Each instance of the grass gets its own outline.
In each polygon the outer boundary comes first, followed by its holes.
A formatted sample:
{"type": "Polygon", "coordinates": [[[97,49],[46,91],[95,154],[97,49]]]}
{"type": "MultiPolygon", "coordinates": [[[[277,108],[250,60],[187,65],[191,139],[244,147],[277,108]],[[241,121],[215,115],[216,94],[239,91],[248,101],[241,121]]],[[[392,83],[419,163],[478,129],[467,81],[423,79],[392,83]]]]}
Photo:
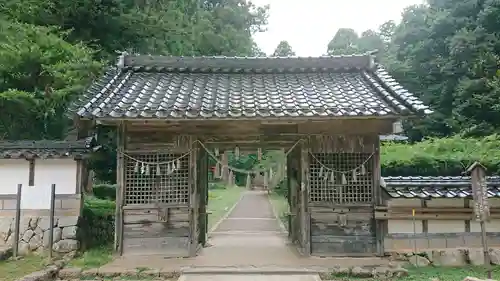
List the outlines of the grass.
{"type": "Polygon", "coordinates": [[[287,230],[288,230],[288,220],[287,213],[289,212],[289,208],[287,199],[282,195],[273,192],[273,193],[270,194],[270,200],[276,212],[276,214],[280,219],[287,230]]]}
{"type": "Polygon", "coordinates": [[[209,190],[209,197],[207,209],[210,213],[208,216],[208,229],[211,230],[212,228],[229,210],[240,198],[244,188],[235,186],[231,187],[216,189],[209,190]]]}
{"type": "MultiPolygon", "coordinates": [[[[433,280],[446,281],[460,281],[469,276],[487,280],[487,275],[486,270],[482,267],[467,266],[458,268],[452,267],[434,267],[412,268],[409,269],[409,276],[394,280],[403,281],[429,281],[433,280]]],[[[361,280],[370,281],[374,281],[379,279],[374,279],[346,277],[331,276],[331,277],[325,280],[348,281],[361,280]]],[[[492,278],[497,281],[500,277],[500,267],[494,267],[492,271],[492,278]]]]}
{"type": "Polygon", "coordinates": [[[13,281],[18,279],[33,272],[39,271],[45,267],[46,263],[46,259],[42,256],[31,255],[33,256],[27,256],[19,260],[14,260],[0,261],[0,275],[2,281],[13,281]]]}
{"type": "Polygon", "coordinates": [[[83,253],[77,258],[73,260],[69,263],[69,266],[74,267],[86,269],[91,268],[95,268],[100,267],[106,264],[112,260],[112,246],[107,247],[93,248],[88,250],[83,253]]]}

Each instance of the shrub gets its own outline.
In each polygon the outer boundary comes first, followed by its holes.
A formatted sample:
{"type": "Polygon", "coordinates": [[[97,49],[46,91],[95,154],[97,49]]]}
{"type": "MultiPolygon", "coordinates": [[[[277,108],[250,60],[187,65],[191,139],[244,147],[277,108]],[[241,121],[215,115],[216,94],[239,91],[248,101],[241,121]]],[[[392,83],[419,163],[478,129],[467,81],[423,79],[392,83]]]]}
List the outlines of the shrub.
{"type": "Polygon", "coordinates": [[[91,248],[110,245],[114,241],[115,219],[115,201],[105,200],[89,196],[85,198],[82,218],[82,228],[84,235],[83,244],[84,248],[91,248]]]}
{"type": "Polygon", "coordinates": [[[458,136],[447,138],[426,140],[415,144],[384,143],[381,149],[381,171],[383,176],[408,176],[412,175],[427,176],[456,176],[461,175],[473,162],[478,161],[488,169],[488,174],[498,174],[500,171],[500,136],[493,135],[480,139],[462,138],[458,136]]]}
{"type": "Polygon", "coordinates": [[[116,201],[116,185],[110,184],[98,184],[93,186],[93,195],[97,198],[101,199],[108,200],[116,201]]]}

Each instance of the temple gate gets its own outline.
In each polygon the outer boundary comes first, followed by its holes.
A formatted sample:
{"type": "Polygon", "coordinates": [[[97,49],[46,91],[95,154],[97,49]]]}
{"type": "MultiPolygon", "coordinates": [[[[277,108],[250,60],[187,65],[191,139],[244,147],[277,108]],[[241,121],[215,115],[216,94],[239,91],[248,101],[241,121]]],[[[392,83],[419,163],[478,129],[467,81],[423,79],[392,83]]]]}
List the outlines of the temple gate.
{"type": "Polygon", "coordinates": [[[116,126],[118,130],[118,181],[116,223],[116,250],[122,254],[160,254],[175,257],[194,256],[205,245],[207,229],[206,205],[208,201],[208,159],[218,151],[230,150],[247,151],[284,149],[286,153],[286,176],[289,194],[289,237],[304,255],[338,256],[383,255],[382,231],[374,218],[374,207],[380,199],[379,135],[392,132],[394,123],[404,116],[429,112],[426,106],[396,83],[370,54],[314,58],[237,58],[215,57],[183,58],[128,55],[123,54],[117,69],[111,69],[97,81],[78,103],[76,114],[80,128],[91,128],[97,120],[102,126],[116,126]]]}

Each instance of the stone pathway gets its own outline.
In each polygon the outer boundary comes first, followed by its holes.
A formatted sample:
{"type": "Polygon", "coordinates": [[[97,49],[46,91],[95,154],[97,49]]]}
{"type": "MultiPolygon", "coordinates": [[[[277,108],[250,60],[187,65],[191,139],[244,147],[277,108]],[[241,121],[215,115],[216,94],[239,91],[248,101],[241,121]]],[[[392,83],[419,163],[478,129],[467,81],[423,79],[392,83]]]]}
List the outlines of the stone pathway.
{"type": "Polygon", "coordinates": [[[246,191],[242,198],[231,212],[228,217],[224,219],[210,235],[210,247],[204,249],[198,258],[216,261],[220,265],[245,266],[269,266],[278,262],[283,263],[298,258],[293,246],[288,245],[287,234],[281,229],[279,220],[275,216],[266,192],[258,191],[246,191]]]}

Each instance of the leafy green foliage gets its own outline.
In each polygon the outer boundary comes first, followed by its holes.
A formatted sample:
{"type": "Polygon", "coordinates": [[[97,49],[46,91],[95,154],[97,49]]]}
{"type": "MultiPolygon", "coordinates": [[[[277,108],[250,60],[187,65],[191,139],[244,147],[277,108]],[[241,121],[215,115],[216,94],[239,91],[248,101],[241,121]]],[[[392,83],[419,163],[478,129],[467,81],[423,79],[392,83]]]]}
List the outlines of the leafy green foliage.
{"type": "MultiPolygon", "coordinates": [[[[239,169],[247,171],[249,171],[253,170],[255,165],[258,163],[257,156],[256,154],[240,155],[239,157],[235,157],[234,153],[229,153],[228,156],[228,162],[229,166],[239,169]]],[[[235,174],[236,184],[240,186],[245,186],[246,184],[247,174],[237,173],[235,174]]]]}
{"type": "Polygon", "coordinates": [[[498,174],[500,171],[500,152],[497,147],[500,147],[500,136],[493,135],[480,139],[464,138],[457,136],[449,138],[431,139],[411,145],[396,143],[385,143],[381,149],[381,167],[383,176],[407,176],[411,175],[426,176],[460,176],[473,162],[478,161],[486,167],[489,174],[498,174]]]}
{"type": "Polygon", "coordinates": [[[272,55],[273,56],[280,57],[295,56],[295,53],[290,45],[287,41],[281,41],[276,48],[272,55]]]}
{"type": "Polygon", "coordinates": [[[114,229],[115,222],[114,218],[115,210],[115,202],[113,201],[100,199],[93,197],[85,197],[84,206],[82,216],[83,220],[82,223],[82,227],[84,234],[82,237],[84,247],[88,249],[89,248],[108,246],[114,240],[114,229]]]}
{"type": "MultiPolygon", "coordinates": [[[[236,55],[240,56],[263,55],[252,39],[252,33],[262,30],[267,21],[268,7],[258,7],[244,0],[212,0],[208,1],[178,0],[161,1],[101,0],[4,0],[0,5],[0,139],[63,139],[72,125],[66,114],[66,110],[70,101],[78,97],[100,73],[105,65],[115,60],[117,51],[126,51],[134,53],[187,56],[202,55],[236,55]]],[[[114,183],[116,162],[114,129],[98,128],[99,143],[105,148],[91,158],[91,166],[101,181],[114,183]]]]}
{"type": "Polygon", "coordinates": [[[0,8],[0,13],[12,19],[43,26],[58,26],[68,31],[72,42],[82,41],[99,50],[101,57],[111,58],[116,56],[115,51],[123,51],[127,50],[139,53],[146,53],[190,56],[195,55],[252,55],[254,48],[252,33],[260,30],[267,22],[267,7],[258,7],[244,0],[216,0],[199,2],[190,0],[148,1],[114,0],[101,1],[95,0],[49,0],[45,1],[27,0],[7,0],[0,8]]]}
{"type": "Polygon", "coordinates": [[[98,184],[93,186],[93,194],[96,198],[104,200],[108,200],[115,201],[116,199],[116,188],[117,186],[113,184],[98,184]]]}
{"type": "Polygon", "coordinates": [[[70,44],[64,38],[65,34],[54,28],[36,26],[28,24],[0,20],[0,138],[19,139],[62,138],[69,123],[65,116],[65,111],[68,101],[76,94],[82,91],[99,72],[102,67],[101,63],[93,59],[94,51],[81,44],[70,44]]]}
{"type": "Polygon", "coordinates": [[[339,29],[328,46],[328,54],[345,54],[360,53],[376,49],[380,51],[377,57],[389,70],[395,79],[433,108],[435,113],[423,119],[405,122],[404,127],[411,140],[421,140],[424,136],[445,137],[460,133],[466,136],[484,136],[500,132],[500,84],[499,80],[500,48],[500,2],[495,0],[474,0],[466,1],[444,0],[428,0],[426,5],[415,5],[409,7],[404,11],[400,25],[390,21],[382,25],[377,31],[369,30],[358,36],[354,30],[347,28],[339,29]]]}

